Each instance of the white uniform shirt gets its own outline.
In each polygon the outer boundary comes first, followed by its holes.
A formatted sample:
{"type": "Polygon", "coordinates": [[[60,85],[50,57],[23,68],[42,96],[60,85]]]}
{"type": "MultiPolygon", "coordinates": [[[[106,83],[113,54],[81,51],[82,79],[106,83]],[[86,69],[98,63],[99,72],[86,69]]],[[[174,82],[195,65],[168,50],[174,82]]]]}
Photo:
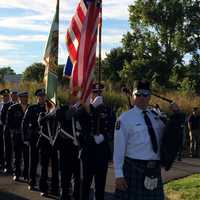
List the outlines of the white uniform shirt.
{"type": "Polygon", "coordinates": [[[160,160],[160,145],[163,133],[163,130],[165,126],[163,122],[160,120],[159,116],[157,116],[148,109],[147,109],[147,114],[150,119],[156,135],[158,147],[158,153],[154,153],[152,146],[151,140],[149,135],[147,126],[144,119],[144,115],[142,110],[135,105],[132,109],[122,114],[119,118],[116,123],[114,142],[114,155],[115,177],[123,177],[123,168],[124,158],[127,157],[134,159],[147,160],[160,160]]]}
{"type": "Polygon", "coordinates": [[[0,102],[0,126],[2,124],[1,119],[1,113],[4,103],[2,102],[0,102]]]}

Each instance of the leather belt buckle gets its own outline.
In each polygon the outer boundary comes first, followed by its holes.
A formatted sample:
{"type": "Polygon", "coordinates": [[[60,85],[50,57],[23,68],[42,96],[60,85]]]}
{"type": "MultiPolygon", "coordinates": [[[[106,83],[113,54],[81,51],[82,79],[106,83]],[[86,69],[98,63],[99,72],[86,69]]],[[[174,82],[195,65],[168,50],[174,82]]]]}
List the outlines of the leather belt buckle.
{"type": "Polygon", "coordinates": [[[148,161],[146,167],[148,168],[152,168],[150,169],[156,168],[157,164],[157,162],[155,161],[148,161]]]}

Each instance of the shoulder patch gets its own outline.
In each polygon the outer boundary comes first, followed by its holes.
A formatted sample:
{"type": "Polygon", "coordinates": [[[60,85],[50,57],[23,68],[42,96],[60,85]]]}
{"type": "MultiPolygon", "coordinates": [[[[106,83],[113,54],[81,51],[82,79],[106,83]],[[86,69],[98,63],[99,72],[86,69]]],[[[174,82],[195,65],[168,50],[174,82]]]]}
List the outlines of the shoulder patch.
{"type": "Polygon", "coordinates": [[[116,123],[115,128],[117,130],[121,129],[120,128],[120,126],[121,124],[119,119],[116,123]]]}

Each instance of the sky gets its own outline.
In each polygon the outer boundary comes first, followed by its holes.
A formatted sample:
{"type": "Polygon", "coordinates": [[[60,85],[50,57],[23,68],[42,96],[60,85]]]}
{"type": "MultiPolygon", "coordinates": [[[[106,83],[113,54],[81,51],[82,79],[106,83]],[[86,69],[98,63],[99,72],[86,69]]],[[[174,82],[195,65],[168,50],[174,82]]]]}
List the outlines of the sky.
{"type": "MultiPolygon", "coordinates": [[[[56,0],[43,1],[41,0],[0,0],[0,67],[9,66],[18,74],[23,72],[26,68],[35,62],[42,62],[44,52],[55,10],[56,4],[56,0]]],[[[102,43],[102,57],[104,58],[111,49],[121,46],[121,41],[123,34],[130,30],[128,22],[128,5],[132,4],[135,0],[103,0],[103,20],[102,43]]],[[[74,14],[79,0],[60,0],[60,12],[59,55],[59,64],[65,64],[68,55],[65,43],[65,36],[67,29],[74,14]]]]}

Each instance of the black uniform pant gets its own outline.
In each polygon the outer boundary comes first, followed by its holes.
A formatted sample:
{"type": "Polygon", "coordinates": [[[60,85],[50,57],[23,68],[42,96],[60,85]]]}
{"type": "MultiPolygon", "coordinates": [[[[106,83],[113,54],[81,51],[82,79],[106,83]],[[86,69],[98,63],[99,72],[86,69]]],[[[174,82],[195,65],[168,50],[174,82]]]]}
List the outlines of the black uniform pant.
{"type": "Polygon", "coordinates": [[[54,193],[58,193],[59,184],[58,171],[58,154],[57,149],[51,146],[48,141],[46,143],[40,146],[40,155],[41,173],[40,181],[39,185],[40,191],[45,192],[49,191],[48,190],[48,186],[47,182],[48,176],[48,172],[49,162],[51,158],[51,168],[52,172],[51,183],[51,191],[54,193]]]}
{"type": "Polygon", "coordinates": [[[191,131],[192,141],[192,146],[191,150],[192,154],[192,157],[199,157],[200,155],[200,132],[197,128],[197,130],[193,130],[191,131]]]}
{"type": "Polygon", "coordinates": [[[4,167],[4,140],[3,131],[3,127],[4,126],[0,125],[0,168],[3,169],[4,167]]]}
{"type": "Polygon", "coordinates": [[[34,186],[36,183],[36,175],[37,169],[39,158],[39,148],[35,140],[33,140],[30,142],[29,157],[29,167],[30,165],[29,172],[29,185],[34,186]]]}
{"type": "Polygon", "coordinates": [[[5,168],[11,170],[12,168],[12,157],[13,153],[12,144],[12,140],[11,133],[8,127],[6,125],[4,132],[5,149],[5,168]]]}
{"type": "Polygon", "coordinates": [[[21,170],[22,158],[23,146],[22,137],[20,133],[14,133],[13,137],[14,147],[14,174],[18,177],[22,176],[21,175],[21,170]]]}
{"type": "Polygon", "coordinates": [[[24,164],[23,175],[24,179],[28,179],[29,177],[29,146],[27,144],[23,144],[23,158],[24,164]]]}
{"type": "Polygon", "coordinates": [[[15,157],[14,164],[14,174],[18,177],[20,177],[22,175],[21,173],[22,163],[22,159],[23,161],[23,175],[24,179],[28,179],[29,161],[29,149],[28,145],[24,144],[23,145],[22,137],[22,133],[14,133],[13,137],[14,149],[14,159],[15,157]]]}
{"type": "Polygon", "coordinates": [[[70,144],[70,145],[66,143],[65,145],[60,145],[59,152],[60,150],[60,160],[61,180],[61,199],[64,200],[68,200],[72,199],[70,198],[71,192],[74,199],[75,200],[80,200],[80,161],[78,157],[78,148],[72,144],[70,144]],[[73,179],[73,189],[72,186],[72,177],[73,179]]]}
{"type": "Polygon", "coordinates": [[[83,153],[83,160],[82,158],[83,164],[83,175],[82,192],[82,196],[83,196],[82,200],[89,200],[90,194],[90,190],[93,179],[94,179],[95,187],[95,200],[104,200],[104,194],[106,182],[106,178],[108,166],[109,156],[109,152],[105,146],[100,144],[100,146],[95,145],[94,149],[89,149],[91,150],[84,155],[83,153]]]}

